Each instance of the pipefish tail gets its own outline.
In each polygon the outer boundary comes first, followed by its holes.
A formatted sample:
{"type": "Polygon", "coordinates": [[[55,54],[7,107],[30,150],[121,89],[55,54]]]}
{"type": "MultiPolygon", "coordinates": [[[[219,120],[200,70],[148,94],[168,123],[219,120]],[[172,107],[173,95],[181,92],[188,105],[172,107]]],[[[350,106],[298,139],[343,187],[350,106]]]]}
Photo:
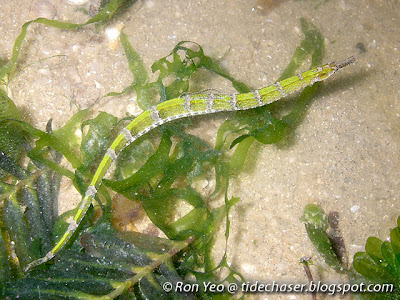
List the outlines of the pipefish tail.
{"type": "Polygon", "coordinates": [[[191,116],[208,114],[225,111],[230,111],[245,110],[266,105],[281,99],[291,94],[317,82],[325,80],[348,65],[354,63],[355,59],[353,56],[338,62],[334,62],[308,70],[263,88],[248,93],[236,94],[217,94],[211,93],[187,94],[158,104],[143,112],[130,122],[118,135],[107,150],[95,172],[95,173],[78,207],[78,209],[73,219],[69,224],[68,228],[53,248],[43,257],[30,263],[25,269],[26,271],[50,260],[54,257],[56,253],[63,249],[70,240],[84,217],[101,184],[103,178],[111,164],[122,150],[141,136],[153,129],[165,123],[175,120],[191,116]]]}

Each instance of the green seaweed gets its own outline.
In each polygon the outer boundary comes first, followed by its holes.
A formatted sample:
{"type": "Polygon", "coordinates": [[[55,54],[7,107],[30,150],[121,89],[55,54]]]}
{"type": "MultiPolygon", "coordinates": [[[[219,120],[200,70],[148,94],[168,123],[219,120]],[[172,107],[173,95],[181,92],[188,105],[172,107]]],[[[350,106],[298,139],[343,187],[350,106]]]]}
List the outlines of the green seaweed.
{"type": "MultiPolygon", "coordinates": [[[[229,293],[215,294],[202,291],[184,294],[163,292],[161,285],[165,282],[185,281],[191,275],[199,283],[204,282],[227,283],[244,281],[243,277],[228,265],[226,250],[221,260],[215,266],[211,254],[217,225],[225,218],[225,238],[227,244],[230,228],[229,211],[240,199],[236,197],[228,198],[229,179],[242,169],[253,142],[268,144],[276,143],[282,139],[286,131],[298,121],[315,92],[316,86],[305,90],[295,102],[290,113],[282,117],[275,116],[272,105],[246,112],[237,113],[235,120],[226,121],[218,130],[216,142],[213,148],[200,138],[184,132],[184,127],[191,123],[190,118],[164,125],[154,130],[153,136],[159,136],[152,142],[144,136],[122,151],[117,160],[115,171],[111,179],[105,179],[97,197],[96,209],[101,208],[101,217],[91,208],[76,233],[68,250],[61,251],[54,262],[41,266],[25,274],[22,270],[31,261],[46,254],[49,248],[68,225],[66,221],[75,211],[69,211],[56,218],[54,208],[57,198],[61,175],[69,178],[82,194],[95,167],[113,137],[130,117],[118,121],[113,115],[102,112],[91,118],[88,110],[79,111],[60,129],[53,132],[49,121],[48,131],[44,132],[21,120],[11,99],[3,91],[1,104],[5,110],[0,119],[0,125],[16,132],[14,136],[24,140],[29,147],[21,147],[22,143],[4,139],[9,151],[0,157],[0,165],[6,175],[12,178],[12,184],[2,182],[0,189],[2,202],[1,217],[0,256],[8,258],[0,264],[0,296],[8,297],[54,299],[94,298],[98,296],[158,299],[164,297],[176,299],[196,298],[215,299],[229,299],[229,293]],[[140,201],[148,217],[169,239],[162,239],[139,233],[117,233],[111,226],[111,200],[109,189],[133,201],[140,201]],[[207,196],[194,189],[194,183],[214,170],[215,174],[215,190],[207,196]],[[192,208],[185,215],[176,218],[177,207],[183,201],[192,208]],[[224,204],[214,209],[209,203],[220,195],[224,196],[224,204]],[[67,160],[74,171],[59,164],[62,157],[67,160]],[[23,157],[31,159],[26,169],[18,160],[23,157]],[[224,279],[217,276],[221,269],[227,269],[224,279]],[[79,129],[84,133],[81,141],[74,133],[79,129]],[[15,251],[18,260],[10,259],[15,251]],[[15,247],[11,245],[10,240],[15,241],[15,247]]],[[[189,41],[180,41],[168,55],[152,64],[151,71],[160,73],[156,81],[149,82],[145,67],[126,36],[121,33],[121,41],[133,79],[131,84],[120,92],[111,92],[105,96],[114,96],[133,91],[137,94],[139,107],[146,109],[157,99],[164,101],[188,92],[191,78],[198,70],[203,69],[229,80],[238,92],[248,92],[250,88],[229,75],[205,53],[200,45],[189,41]],[[174,78],[170,84],[165,84],[167,78],[174,78]]],[[[111,0],[93,17],[84,23],[77,24],[41,18],[25,23],[14,44],[10,60],[1,64],[0,79],[15,75],[19,54],[30,23],[38,23],[66,30],[75,30],[89,24],[107,22],[132,1],[111,0]]],[[[312,66],[321,62],[323,54],[323,37],[310,23],[300,20],[305,38],[296,50],[288,67],[282,76],[291,76],[309,54],[312,58],[312,66]]]]}
{"type": "Polygon", "coordinates": [[[23,147],[25,140],[25,136],[21,130],[13,125],[9,120],[14,119],[19,120],[20,118],[19,113],[13,102],[4,91],[0,88],[0,177],[4,176],[6,172],[11,173],[16,177],[20,179],[24,178],[26,174],[18,165],[18,160],[22,157],[23,147]]]}
{"type": "Polygon", "coordinates": [[[1,64],[0,73],[0,80],[8,76],[12,76],[16,67],[18,58],[21,50],[22,44],[26,35],[29,26],[33,23],[37,23],[61,29],[67,30],[78,29],[87,25],[98,23],[104,23],[108,21],[117,13],[122,9],[126,9],[125,5],[132,2],[132,0],[110,0],[97,14],[85,22],[83,23],[73,23],[43,18],[38,18],[34,20],[27,22],[22,25],[21,31],[14,42],[12,53],[10,60],[6,64],[1,64]]]}
{"type": "Polygon", "coordinates": [[[311,241],[317,250],[322,256],[327,264],[338,272],[343,272],[345,269],[341,264],[339,259],[336,254],[333,250],[333,247],[328,235],[326,232],[328,227],[327,218],[324,212],[319,206],[313,204],[309,204],[305,207],[301,221],[304,222],[308,236],[311,241]]]}
{"type": "MultiPolygon", "coordinates": [[[[270,144],[280,142],[288,129],[296,124],[300,119],[303,113],[317,91],[319,85],[318,83],[304,89],[294,103],[289,113],[282,117],[274,117],[271,109],[275,104],[237,113],[235,120],[227,120],[220,128],[217,135],[217,140],[215,148],[219,150],[224,149],[224,141],[226,147],[232,148],[237,145],[236,149],[231,158],[230,165],[235,171],[239,171],[243,167],[245,159],[252,143],[256,140],[263,144],[270,144]],[[228,144],[227,136],[234,141],[228,144]]],[[[295,71],[303,64],[306,57],[311,55],[311,67],[321,64],[324,53],[324,40],[322,34],[311,24],[304,19],[300,18],[302,32],[306,36],[295,50],[290,62],[276,82],[294,75],[295,71]]]]}
{"type": "Polygon", "coordinates": [[[322,209],[318,205],[310,204],[305,207],[303,216],[301,220],[305,223],[307,234],[316,249],[324,259],[328,266],[332,267],[336,271],[347,275],[349,283],[360,285],[365,289],[371,285],[380,285],[380,288],[388,288],[379,292],[363,292],[353,293],[355,298],[364,300],[377,299],[399,299],[400,295],[400,216],[397,220],[397,227],[390,231],[390,240],[382,241],[375,237],[369,237],[366,242],[365,247],[365,252],[358,252],[354,255],[351,269],[342,264],[333,249],[332,243],[327,231],[328,226],[327,221],[327,217],[322,209]]]}
{"type": "Polygon", "coordinates": [[[393,291],[389,292],[373,293],[363,293],[355,294],[356,298],[361,299],[398,299],[400,296],[400,216],[397,220],[397,226],[390,231],[390,240],[382,241],[375,237],[369,237],[366,242],[365,247],[365,252],[358,252],[354,255],[352,267],[353,272],[349,275],[352,282],[370,284],[381,284],[392,285],[393,291]]]}

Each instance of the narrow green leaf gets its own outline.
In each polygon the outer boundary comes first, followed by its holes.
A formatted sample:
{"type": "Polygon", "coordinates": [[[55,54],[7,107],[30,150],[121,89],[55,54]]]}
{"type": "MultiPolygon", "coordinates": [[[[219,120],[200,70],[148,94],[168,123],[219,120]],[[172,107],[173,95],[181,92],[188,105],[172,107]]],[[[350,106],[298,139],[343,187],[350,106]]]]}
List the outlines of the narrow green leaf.
{"type": "Polygon", "coordinates": [[[173,191],[173,196],[177,199],[184,199],[187,203],[191,205],[195,208],[200,208],[205,206],[204,200],[203,200],[201,196],[196,190],[189,186],[185,186],[187,187],[184,190],[180,189],[172,189],[173,191]]]}
{"type": "Polygon", "coordinates": [[[127,179],[118,181],[114,181],[104,180],[107,186],[111,187],[115,191],[122,193],[127,189],[135,187],[144,183],[145,183],[155,176],[163,171],[168,161],[169,154],[172,143],[168,136],[164,134],[160,142],[159,146],[157,150],[137,172],[127,179]]]}
{"type": "Polygon", "coordinates": [[[27,171],[22,168],[12,159],[7,155],[5,155],[3,151],[0,148],[0,178],[3,175],[9,174],[13,176],[18,179],[22,179],[26,177],[27,171]]]}
{"type": "Polygon", "coordinates": [[[79,150],[79,146],[81,142],[80,134],[77,134],[77,130],[81,130],[82,123],[88,118],[90,111],[87,109],[79,111],[75,114],[60,128],[54,131],[53,132],[54,137],[62,141],[67,145],[68,145],[71,151],[75,151],[79,150]]]}
{"type": "Polygon", "coordinates": [[[155,253],[160,254],[165,253],[168,249],[172,249],[176,246],[180,244],[181,242],[163,238],[159,238],[159,237],[138,232],[132,231],[124,231],[122,232],[115,232],[116,237],[126,242],[144,250],[147,253],[155,253]]]}
{"type": "Polygon", "coordinates": [[[327,217],[324,212],[319,206],[313,204],[309,204],[305,207],[301,221],[304,222],[308,236],[314,246],[324,259],[327,264],[338,272],[343,272],[344,268],[340,263],[340,261],[336,255],[333,250],[332,245],[326,231],[327,229],[327,217]]]}
{"type": "Polygon", "coordinates": [[[49,26],[66,30],[76,29],[84,26],[90,24],[100,22],[105,22],[111,19],[111,18],[126,1],[122,0],[111,0],[105,7],[94,16],[85,23],[78,24],[43,18],[38,18],[34,20],[27,22],[22,25],[20,34],[19,34],[14,42],[12,53],[11,57],[8,63],[2,66],[0,70],[0,79],[4,78],[7,75],[11,75],[15,68],[17,60],[19,56],[22,44],[26,35],[27,30],[30,24],[35,23],[43,24],[49,26]]]}
{"type": "Polygon", "coordinates": [[[26,267],[28,263],[39,257],[35,257],[32,251],[31,245],[31,241],[28,228],[23,216],[22,209],[19,205],[15,193],[12,196],[5,200],[4,204],[3,213],[3,217],[5,228],[9,234],[15,248],[15,252],[18,258],[21,268],[22,269],[26,267]]]}
{"type": "Polygon", "coordinates": [[[230,165],[231,169],[237,172],[241,170],[243,166],[248,152],[250,147],[255,140],[255,138],[251,136],[247,136],[244,140],[241,141],[235,150],[230,160],[230,165]]]}
{"type": "Polygon", "coordinates": [[[148,76],[147,78],[147,73],[142,61],[138,53],[134,50],[129,41],[127,36],[123,33],[121,33],[120,38],[128,63],[128,65],[134,79],[134,83],[133,84],[138,86],[142,86],[147,82],[148,76]]]}
{"type": "Polygon", "coordinates": [[[22,121],[13,120],[15,121],[12,121],[16,124],[24,131],[28,134],[35,137],[40,137],[36,142],[36,147],[28,152],[28,157],[41,163],[46,166],[47,166],[65,176],[69,177],[73,180],[73,173],[46,158],[42,155],[48,152],[41,150],[46,147],[50,147],[64,155],[73,166],[77,167],[81,164],[79,160],[65,143],[51,134],[49,134],[35,128],[31,125],[22,121]]]}
{"type": "Polygon", "coordinates": [[[35,249],[38,257],[45,255],[52,248],[51,231],[47,226],[42,213],[37,197],[37,193],[35,189],[31,186],[22,189],[21,194],[21,203],[25,209],[24,215],[26,219],[29,230],[30,237],[32,242],[36,243],[38,249],[35,249]]]}
{"type": "Polygon", "coordinates": [[[96,229],[95,234],[87,233],[81,236],[81,243],[87,253],[93,256],[100,257],[109,261],[119,261],[129,263],[136,266],[144,266],[148,264],[152,261],[146,253],[146,252],[141,249],[123,241],[115,237],[112,229],[104,227],[105,225],[96,229]]]}
{"type": "MultiPolygon", "coordinates": [[[[10,269],[9,261],[6,244],[3,238],[3,235],[1,227],[0,229],[0,286],[3,285],[3,282],[10,279],[11,274],[10,269]]],[[[0,290],[1,292],[1,287],[0,290]]]]}
{"type": "Polygon", "coordinates": [[[193,209],[188,213],[174,222],[170,225],[171,229],[175,231],[176,234],[183,231],[190,230],[197,231],[201,231],[204,225],[208,215],[208,212],[206,208],[197,208],[193,209]]]}
{"type": "Polygon", "coordinates": [[[322,64],[322,62],[324,51],[324,39],[321,33],[317,30],[313,24],[309,23],[303,18],[300,19],[301,25],[301,29],[305,37],[295,51],[290,62],[280,76],[277,81],[280,81],[294,75],[296,70],[301,66],[305,59],[307,55],[312,54],[312,63],[311,67],[322,64]]]}
{"type": "Polygon", "coordinates": [[[83,122],[82,127],[89,126],[87,134],[83,137],[81,145],[81,151],[83,158],[83,165],[87,167],[93,164],[93,163],[106,149],[110,140],[106,137],[110,135],[110,133],[117,123],[117,118],[107,113],[103,112],[99,112],[99,114],[93,119],[83,122]]]}
{"type": "Polygon", "coordinates": [[[11,299],[70,299],[68,300],[77,299],[96,299],[94,295],[71,289],[78,284],[81,288],[85,286],[85,281],[78,279],[76,283],[72,280],[56,282],[46,279],[25,278],[27,279],[8,282],[5,284],[3,297],[11,299]]]}
{"type": "Polygon", "coordinates": [[[24,149],[24,144],[26,141],[25,136],[22,130],[12,122],[8,121],[8,119],[12,119],[19,120],[20,118],[18,110],[13,102],[4,91],[0,89],[0,178],[8,174],[10,174],[17,178],[21,179],[25,177],[25,171],[17,163],[22,156],[24,149]]]}
{"type": "MultiPolygon", "coordinates": [[[[87,21],[84,25],[89,24],[100,22],[106,22],[112,18],[125,3],[129,2],[129,1],[130,0],[110,0],[107,5],[104,6],[97,14],[87,21]]],[[[133,2],[134,1],[130,1],[131,2],[133,2]]]]}
{"type": "Polygon", "coordinates": [[[4,91],[0,89],[0,120],[8,119],[12,119],[19,120],[20,116],[17,108],[13,102],[7,95],[4,91]]]}
{"type": "Polygon", "coordinates": [[[59,184],[60,179],[58,174],[52,171],[45,171],[38,179],[36,183],[37,187],[37,195],[39,204],[43,217],[45,224],[50,231],[53,227],[55,218],[57,211],[57,200],[59,184]]]}
{"type": "MultiPolygon", "coordinates": [[[[227,244],[229,236],[230,230],[230,221],[229,214],[230,210],[233,206],[234,205],[240,201],[240,198],[236,197],[232,197],[229,201],[227,195],[227,190],[226,188],[225,197],[225,211],[226,217],[225,215],[226,221],[226,227],[225,234],[226,244],[227,244]]],[[[226,248],[225,250],[225,256],[226,254],[226,248]]]]}

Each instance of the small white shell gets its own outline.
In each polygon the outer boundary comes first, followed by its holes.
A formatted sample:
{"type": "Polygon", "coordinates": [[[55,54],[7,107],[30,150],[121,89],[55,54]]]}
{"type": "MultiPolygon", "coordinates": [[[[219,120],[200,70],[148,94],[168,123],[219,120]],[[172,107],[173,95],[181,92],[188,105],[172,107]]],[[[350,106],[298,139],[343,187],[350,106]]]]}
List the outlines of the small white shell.
{"type": "Polygon", "coordinates": [[[117,47],[119,42],[119,37],[122,30],[125,25],[121,22],[117,24],[112,26],[105,29],[105,34],[106,38],[108,41],[108,47],[109,49],[114,51],[117,47]]]}
{"type": "Polygon", "coordinates": [[[91,0],[69,0],[67,1],[69,4],[76,5],[82,5],[87,3],[91,0]]]}

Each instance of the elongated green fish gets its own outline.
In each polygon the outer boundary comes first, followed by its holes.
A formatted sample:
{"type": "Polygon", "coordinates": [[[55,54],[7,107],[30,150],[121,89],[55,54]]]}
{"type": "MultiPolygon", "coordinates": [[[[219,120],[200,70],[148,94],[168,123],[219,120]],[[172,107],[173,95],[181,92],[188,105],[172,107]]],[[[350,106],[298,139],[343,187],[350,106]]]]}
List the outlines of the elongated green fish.
{"type": "Polygon", "coordinates": [[[350,57],[342,61],[330,63],[304,72],[258,90],[247,93],[226,95],[224,94],[189,94],[170,100],[160,103],[143,112],[133,120],[120,132],[106,152],[99,165],[89,185],[74,217],[70,223],[67,230],[53,248],[43,257],[30,263],[25,270],[28,270],[52,259],[56,253],[63,249],[75,232],[80,223],[84,217],[101,183],[102,179],[113,161],[123,149],[140,137],[155,128],[170,121],[190,116],[200,115],[226,111],[244,110],[262,106],[269,104],[317,82],[325,80],[338,71],[355,61],[355,57],[350,57]]]}

